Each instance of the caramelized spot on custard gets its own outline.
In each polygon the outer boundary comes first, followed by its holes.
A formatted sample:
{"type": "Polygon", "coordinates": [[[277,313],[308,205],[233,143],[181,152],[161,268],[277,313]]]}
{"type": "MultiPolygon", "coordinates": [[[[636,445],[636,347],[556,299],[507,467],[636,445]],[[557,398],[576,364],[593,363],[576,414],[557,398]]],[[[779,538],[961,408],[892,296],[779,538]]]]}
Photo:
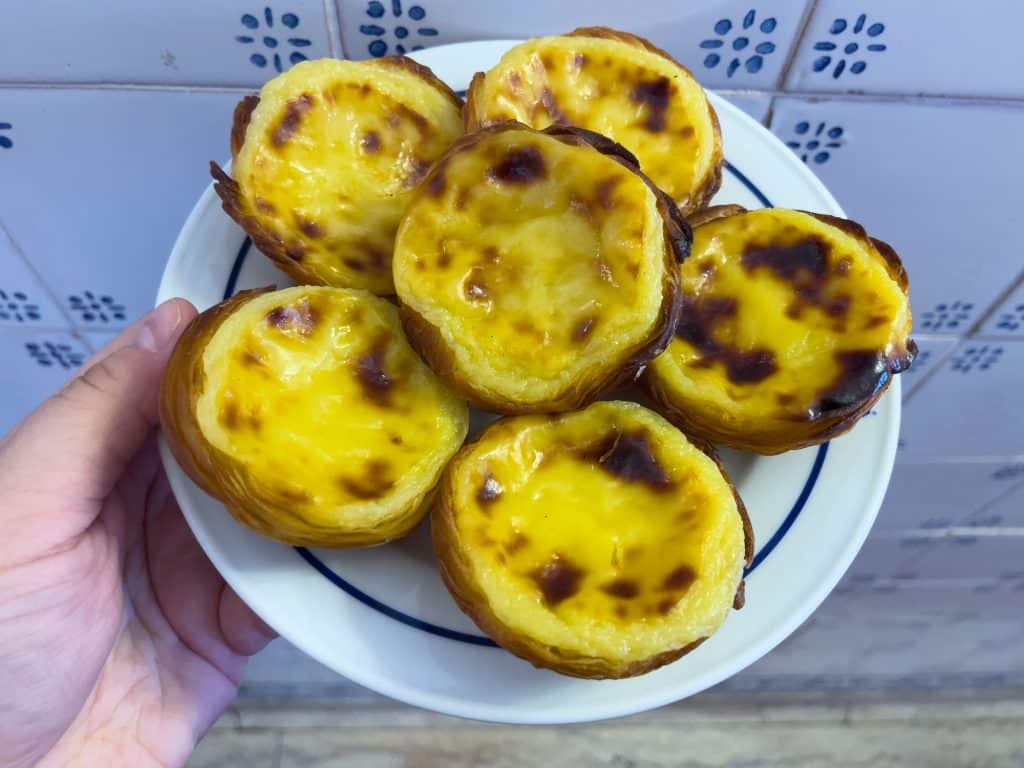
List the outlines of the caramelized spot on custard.
{"type": "Polygon", "coordinates": [[[312,497],[307,492],[300,490],[295,490],[287,488],[282,488],[278,491],[281,497],[291,502],[299,504],[308,504],[312,501],[312,497]]]}
{"type": "Polygon", "coordinates": [[[339,482],[343,489],[351,495],[357,498],[364,499],[378,498],[394,487],[395,483],[390,464],[384,460],[375,458],[368,461],[365,465],[363,475],[355,478],[344,476],[339,477],[339,482]]]}
{"type": "Polygon", "coordinates": [[[774,351],[766,349],[739,350],[720,343],[713,336],[713,328],[724,319],[736,315],[736,299],[726,297],[703,296],[694,300],[691,296],[683,295],[681,318],[676,328],[676,335],[696,348],[702,354],[699,365],[710,365],[716,362],[724,364],[728,378],[735,383],[756,383],[764,380],[776,372],[777,368],[774,351]]]}
{"type": "Polygon", "coordinates": [[[510,150],[500,162],[488,170],[487,175],[493,180],[507,184],[528,184],[546,177],[546,166],[541,152],[535,147],[528,146],[510,150]]]}
{"type": "Polygon", "coordinates": [[[816,416],[833,411],[851,408],[872,397],[887,383],[890,377],[890,368],[884,355],[875,350],[850,350],[833,352],[841,370],[826,392],[822,394],[813,410],[812,415],[816,416]]]}
{"type": "Polygon", "coordinates": [[[245,349],[239,356],[240,361],[244,367],[261,367],[265,365],[265,361],[260,356],[253,352],[245,349]]]}
{"type": "Polygon", "coordinates": [[[646,431],[624,433],[617,430],[579,452],[582,459],[597,463],[607,473],[626,482],[636,482],[645,484],[657,491],[666,491],[673,486],[664,469],[653,454],[646,431]]]}
{"type": "Polygon", "coordinates": [[[356,368],[357,378],[366,396],[373,402],[381,406],[386,406],[390,404],[390,391],[394,381],[384,368],[388,344],[388,338],[382,337],[369,350],[358,358],[356,362],[356,368]]]}
{"type": "Polygon", "coordinates": [[[530,540],[523,532],[516,531],[508,543],[505,544],[505,551],[509,556],[513,556],[515,553],[524,548],[529,544],[530,540]]]}
{"type": "Polygon", "coordinates": [[[614,176],[603,180],[597,184],[596,193],[598,203],[606,210],[612,210],[614,203],[612,194],[616,186],[621,183],[622,178],[618,176],[614,176]]]}
{"type": "Polygon", "coordinates": [[[365,133],[362,138],[360,144],[364,151],[371,154],[379,151],[382,146],[380,136],[376,131],[370,130],[365,133]]]}
{"type": "Polygon", "coordinates": [[[285,332],[294,331],[305,337],[310,336],[315,329],[319,320],[319,313],[305,297],[294,306],[281,306],[273,309],[265,315],[267,323],[285,332]]]}
{"type": "Polygon", "coordinates": [[[590,316],[579,320],[574,327],[572,335],[573,341],[578,343],[584,341],[591,333],[596,322],[596,317],[590,316]]]}
{"type": "Polygon", "coordinates": [[[531,572],[531,576],[539,588],[545,603],[549,607],[553,607],[571,597],[579,591],[583,577],[585,573],[566,558],[556,553],[542,566],[531,572]]]}
{"type": "Polygon", "coordinates": [[[664,131],[665,127],[665,117],[672,91],[671,83],[668,77],[661,76],[652,81],[639,82],[632,90],[630,95],[632,102],[646,106],[647,111],[643,126],[649,131],[653,133],[664,131]]]}
{"type": "Polygon", "coordinates": [[[399,103],[395,108],[397,115],[412,122],[422,134],[429,134],[432,130],[428,119],[420,113],[403,104],[399,103]]]}
{"type": "Polygon", "coordinates": [[[273,214],[276,213],[276,207],[270,202],[261,196],[257,195],[254,199],[254,204],[256,209],[261,212],[269,214],[273,214]]]}
{"type": "Polygon", "coordinates": [[[619,578],[602,586],[601,589],[608,594],[621,599],[631,599],[636,597],[640,591],[639,585],[635,581],[624,578],[619,578]]]}
{"type": "Polygon", "coordinates": [[[297,216],[297,223],[300,230],[303,234],[312,239],[322,238],[325,234],[324,230],[317,222],[297,216]]]}
{"type": "Polygon", "coordinates": [[[565,112],[561,109],[556,100],[553,93],[550,89],[546,87],[542,89],[540,96],[540,102],[553,122],[567,124],[572,122],[565,112]]]}
{"type": "Polygon", "coordinates": [[[224,406],[220,415],[220,422],[226,429],[231,430],[237,429],[239,420],[238,413],[238,407],[233,401],[229,401],[224,406]]]}
{"type": "Polygon", "coordinates": [[[684,564],[679,566],[666,576],[662,584],[662,589],[674,591],[686,590],[696,581],[697,575],[694,569],[688,565],[684,564]]]}
{"type": "Polygon", "coordinates": [[[303,93],[298,97],[289,101],[286,106],[283,116],[271,134],[271,144],[275,147],[280,147],[287,143],[300,126],[303,117],[313,106],[313,97],[307,93],[303,93]]]}

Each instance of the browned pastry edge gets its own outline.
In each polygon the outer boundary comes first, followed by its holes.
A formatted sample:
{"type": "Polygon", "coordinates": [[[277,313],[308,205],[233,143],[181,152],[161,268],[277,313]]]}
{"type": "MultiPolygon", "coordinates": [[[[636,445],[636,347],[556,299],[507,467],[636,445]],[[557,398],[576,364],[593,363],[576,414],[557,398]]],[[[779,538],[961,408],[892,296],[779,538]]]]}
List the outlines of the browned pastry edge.
{"type": "MultiPolygon", "coordinates": [[[[458,606],[489,637],[506,650],[540,668],[551,669],[565,675],[591,679],[618,679],[641,675],[675,661],[698,647],[707,637],[697,639],[677,649],[672,649],[641,660],[622,664],[611,663],[607,660],[575,653],[537,642],[506,627],[490,608],[489,603],[473,574],[473,568],[460,543],[456,520],[454,478],[461,462],[466,460],[475,444],[504,420],[500,420],[490,425],[462,448],[451,461],[442,478],[437,502],[431,514],[432,540],[442,579],[458,606]]],[[[753,530],[745,507],[734,484],[725,472],[717,455],[710,447],[694,441],[695,446],[712,458],[733,493],[744,530],[744,559],[749,566],[754,550],[753,530]]],[[[737,610],[744,606],[745,582],[741,577],[732,605],[737,610]]]]}
{"type": "MultiPolygon", "coordinates": [[[[599,134],[570,126],[552,126],[540,132],[569,145],[589,147],[612,158],[643,180],[656,196],[665,229],[663,296],[659,315],[646,339],[635,345],[621,366],[611,369],[603,376],[580,387],[578,382],[544,403],[521,403],[503,399],[478,387],[458,371],[454,358],[439,329],[400,300],[400,312],[406,333],[413,347],[447,385],[476,407],[500,413],[511,414],[572,410],[594,401],[610,390],[633,379],[644,365],[667,348],[677,323],[681,305],[677,264],[688,255],[693,234],[676,207],[638,168],[632,155],[619,145],[599,134]]],[[[433,165],[422,183],[422,190],[430,190],[433,183],[442,183],[449,159],[490,136],[509,131],[538,132],[520,123],[511,121],[484,128],[460,138],[433,165]]]]}

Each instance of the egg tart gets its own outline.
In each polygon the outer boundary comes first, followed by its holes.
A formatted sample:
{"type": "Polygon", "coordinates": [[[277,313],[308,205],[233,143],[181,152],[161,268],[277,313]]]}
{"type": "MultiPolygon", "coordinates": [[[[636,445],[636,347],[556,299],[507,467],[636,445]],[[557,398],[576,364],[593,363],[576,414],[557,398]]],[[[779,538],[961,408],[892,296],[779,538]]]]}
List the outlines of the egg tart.
{"type": "Polygon", "coordinates": [[[743,568],[752,555],[753,537],[742,503],[718,463],[657,414],[633,402],[603,401],[569,414],[508,417],[493,424],[456,456],[442,480],[439,502],[432,513],[432,533],[442,577],[460,607],[499,645],[538,666],[580,678],[620,678],[643,674],[681,657],[717,630],[733,607],[741,607],[743,568]]]}
{"type": "Polygon", "coordinates": [[[663,414],[693,437],[770,455],[819,443],[847,431],[880,398],[895,374],[907,369],[914,358],[907,277],[897,255],[888,244],[868,236],[859,224],[833,216],[773,208],[744,212],[732,206],[716,217],[711,210],[695,228],[691,257],[680,267],[684,306],[670,347],[645,370],[644,381],[663,414]]]}
{"type": "Polygon", "coordinates": [[[460,99],[425,67],[403,57],[386,57],[364,61],[325,59],[300,63],[265,84],[258,96],[246,96],[235,110],[231,136],[232,162],[231,177],[212,162],[211,168],[225,211],[244,228],[258,248],[298,283],[364,288],[380,295],[392,294],[391,259],[395,232],[413,191],[431,164],[462,132],[460,99]]]}
{"type": "Polygon", "coordinates": [[[512,119],[540,129],[556,123],[576,125],[605,135],[629,149],[638,159],[641,169],[687,213],[705,207],[720,186],[723,160],[721,136],[717,117],[703,89],[687,69],[643,38],[604,27],[583,27],[565,35],[534,38],[510,49],[490,71],[476,74],[466,95],[465,119],[467,131],[512,119]]]}
{"type": "Polygon", "coordinates": [[[289,544],[328,547],[376,545],[404,535],[423,517],[445,465],[462,444],[468,427],[468,407],[445,388],[406,343],[395,307],[364,291],[318,286],[244,291],[200,314],[185,331],[170,358],[160,394],[163,432],[181,467],[201,489],[220,500],[238,521],[266,537],[289,544]]]}
{"type": "Polygon", "coordinates": [[[679,305],[677,261],[688,251],[690,230],[671,200],[638,171],[634,157],[608,139],[580,129],[555,126],[540,132],[517,123],[507,123],[464,136],[434,166],[415,195],[396,238],[394,278],[405,327],[414,346],[444,381],[481,408],[504,413],[568,410],[583,405],[628,378],[667,345],[679,305]]]}

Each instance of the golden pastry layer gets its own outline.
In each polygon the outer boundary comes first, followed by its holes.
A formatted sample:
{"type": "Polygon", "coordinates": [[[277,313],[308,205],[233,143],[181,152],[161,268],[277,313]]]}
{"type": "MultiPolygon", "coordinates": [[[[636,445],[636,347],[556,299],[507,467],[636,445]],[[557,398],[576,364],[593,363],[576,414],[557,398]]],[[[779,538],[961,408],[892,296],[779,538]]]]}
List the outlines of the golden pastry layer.
{"type": "Polygon", "coordinates": [[[752,533],[742,504],[719,465],[661,417],[636,403],[605,401],[573,413],[502,418],[457,454],[443,477],[439,502],[431,516],[434,542],[444,581],[463,610],[501,646],[536,665],[581,678],[618,678],[641,674],[677,659],[715,632],[733,606],[742,606],[742,570],[752,555],[752,533]]]}
{"type": "Polygon", "coordinates": [[[414,189],[431,164],[461,133],[461,101],[429,69],[403,57],[387,57],[364,61],[325,59],[300,63],[267,83],[258,96],[245,97],[236,108],[232,136],[232,178],[214,164],[210,164],[224,208],[249,234],[256,246],[297,282],[367,289],[382,295],[392,293],[391,260],[395,232],[414,189]]]}
{"type": "Polygon", "coordinates": [[[324,287],[296,287],[287,290],[247,290],[199,315],[182,336],[170,358],[161,393],[161,418],[165,435],[181,467],[203,489],[220,500],[238,521],[267,537],[293,545],[324,546],[358,546],[376,544],[405,535],[422,517],[445,465],[461,445],[468,427],[468,408],[440,383],[406,343],[395,307],[363,291],[324,287]]]}
{"type": "Polygon", "coordinates": [[[731,205],[717,219],[711,211],[695,229],[691,257],[680,267],[684,306],[670,348],[647,368],[644,379],[664,414],[688,433],[710,441],[769,454],[818,443],[846,431],[878,400],[895,374],[908,368],[917,350],[910,338],[911,320],[906,273],[891,246],[868,236],[858,224],[835,217],[783,209],[767,209],[745,212],[731,205]]]}
{"type": "Polygon", "coordinates": [[[577,129],[554,127],[542,133],[513,122],[465,136],[434,166],[416,194],[398,233],[394,261],[394,282],[411,343],[446,382],[481,408],[507,413],[572,409],[588,402],[627,378],[667,345],[678,303],[677,263],[689,246],[689,229],[670,200],[639,173],[630,154],[603,137],[577,129]]]}
{"type": "Polygon", "coordinates": [[[539,129],[556,123],[576,125],[605,135],[629,149],[638,159],[641,169],[687,213],[705,206],[720,187],[723,158],[718,119],[703,90],[688,70],[643,38],[602,27],[586,27],[565,35],[532,39],[510,49],[489,72],[476,74],[468,91],[465,112],[467,131],[512,119],[539,129]]]}

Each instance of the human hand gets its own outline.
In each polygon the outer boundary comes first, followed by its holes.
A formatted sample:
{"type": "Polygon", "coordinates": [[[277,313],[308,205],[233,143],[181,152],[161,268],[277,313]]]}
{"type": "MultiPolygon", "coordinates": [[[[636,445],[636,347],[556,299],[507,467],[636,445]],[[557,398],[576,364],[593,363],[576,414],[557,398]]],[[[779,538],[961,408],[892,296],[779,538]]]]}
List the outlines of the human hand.
{"type": "Polygon", "coordinates": [[[171,300],[138,321],[83,366],[82,371],[0,442],[0,528],[5,534],[0,553],[0,768],[36,765],[177,766],[185,763],[193,747],[235,696],[247,657],[264,647],[274,635],[227,586],[194,540],[170,491],[156,451],[157,401],[162,372],[175,342],[196,311],[184,300],[171,300]]]}

